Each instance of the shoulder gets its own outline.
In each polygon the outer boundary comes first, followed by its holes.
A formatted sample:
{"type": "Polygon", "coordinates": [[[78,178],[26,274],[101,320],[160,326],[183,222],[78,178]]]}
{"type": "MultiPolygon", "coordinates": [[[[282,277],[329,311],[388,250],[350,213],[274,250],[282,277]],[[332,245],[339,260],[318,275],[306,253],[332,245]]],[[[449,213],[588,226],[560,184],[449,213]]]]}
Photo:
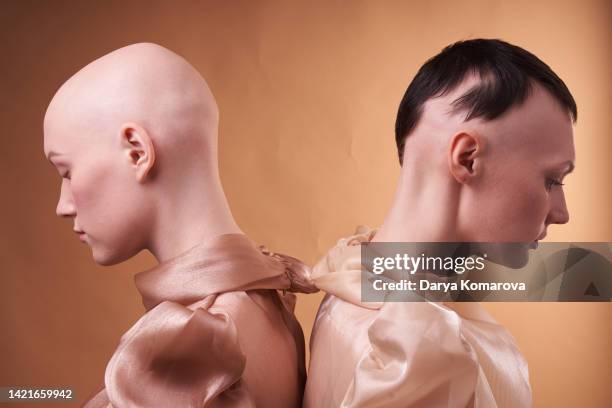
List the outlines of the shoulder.
{"type": "Polygon", "coordinates": [[[233,390],[232,386],[239,381],[244,370],[246,361],[238,340],[236,326],[228,314],[213,311],[208,307],[213,299],[209,297],[188,307],[169,301],[163,302],[148,312],[122,337],[122,341],[108,364],[105,376],[106,390],[110,400],[114,406],[124,406],[134,402],[133,398],[137,395],[138,405],[187,406],[193,398],[203,401],[216,398],[222,393],[233,390]],[[142,390],[156,390],[144,394],[142,390]],[[179,381],[168,381],[168,379],[182,379],[179,381]],[[130,381],[126,383],[124,379],[130,377],[130,381]]]}

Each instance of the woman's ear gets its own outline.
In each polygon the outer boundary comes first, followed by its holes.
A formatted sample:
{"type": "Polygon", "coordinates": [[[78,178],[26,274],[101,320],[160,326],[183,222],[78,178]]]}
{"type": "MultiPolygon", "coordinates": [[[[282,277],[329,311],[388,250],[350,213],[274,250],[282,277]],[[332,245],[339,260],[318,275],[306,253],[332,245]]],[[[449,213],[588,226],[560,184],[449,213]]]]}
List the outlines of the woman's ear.
{"type": "Polygon", "coordinates": [[[483,140],[477,133],[470,131],[463,131],[454,135],[451,139],[449,147],[448,158],[449,171],[458,182],[462,184],[468,184],[482,173],[482,157],[484,146],[483,140]]]}
{"type": "Polygon", "coordinates": [[[137,181],[143,183],[150,174],[155,162],[155,149],[151,139],[147,131],[142,127],[134,123],[127,123],[121,126],[121,148],[125,152],[130,164],[136,172],[137,181]]]}

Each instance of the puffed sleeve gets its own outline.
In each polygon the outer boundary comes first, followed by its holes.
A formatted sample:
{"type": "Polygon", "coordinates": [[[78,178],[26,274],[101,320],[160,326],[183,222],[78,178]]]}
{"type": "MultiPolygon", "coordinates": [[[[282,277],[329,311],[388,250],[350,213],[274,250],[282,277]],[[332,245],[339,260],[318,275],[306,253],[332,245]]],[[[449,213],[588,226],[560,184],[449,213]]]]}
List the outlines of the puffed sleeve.
{"type": "Polygon", "coordinates": [[[353,379],[343,399],[341,407],[456,407],[489,406],[482,399],[488,396],[477,396],[477,387],[480,380],[480,371],[476,354],[461,333],[461,318],[454,313],[435,303],[423,302],[414,302],[407,307],[406,303],[389,302],[382,307],[378,316],[368,329],[369,346],[365,350],[358,362],[353,379]]]}
{"type": "Polygon", "coordinates": [[[106,395],[112,407],[255,407],[254,403],[241,378],[245,367],[245,357],[241,350],[235,325],[227,314],[218,312],[212,313],[207,309],[213,300],[211,296],[188,307],[169,301],[161,303],[144,315],[122,338],[119,346],[107,366],[105,374],[106,395]]]}

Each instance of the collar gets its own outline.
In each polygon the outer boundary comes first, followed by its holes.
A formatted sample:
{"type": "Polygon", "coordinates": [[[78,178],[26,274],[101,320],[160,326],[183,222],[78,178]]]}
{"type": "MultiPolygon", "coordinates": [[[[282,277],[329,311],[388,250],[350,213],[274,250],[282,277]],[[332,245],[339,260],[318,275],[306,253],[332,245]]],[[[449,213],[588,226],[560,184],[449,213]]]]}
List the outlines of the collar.
{"type": "MultiPolygon", "coordinates": [[[[383,302],[361,302],[361,243],[370,242],[378,230],[364,226],[358,226],[354,235],[341,239],[313,269],[312,280],[318,288],[343,300],[369,309],[379,309],[383,306],[383,302]]],[[[494,318],[477,302],[428,302],[439,304],[443,307],[452,310],[464,318],[493,324],[497,324],[494,318]]]]}
{"type": "Polygon", "coordinates": [[[161,263],[155,267],[135,275],[135,284],[142,297],[145,308],[149,310],[164,301],[171,301],[185,305],[193,303],[209,295],[226,292],[259,289],[288,289],[292,286],[287,263],[282,261],[282,256],[271,253],[255,245],[246,235],[233,233],[216,236],[197,245],[176,257],[161,263]]]}

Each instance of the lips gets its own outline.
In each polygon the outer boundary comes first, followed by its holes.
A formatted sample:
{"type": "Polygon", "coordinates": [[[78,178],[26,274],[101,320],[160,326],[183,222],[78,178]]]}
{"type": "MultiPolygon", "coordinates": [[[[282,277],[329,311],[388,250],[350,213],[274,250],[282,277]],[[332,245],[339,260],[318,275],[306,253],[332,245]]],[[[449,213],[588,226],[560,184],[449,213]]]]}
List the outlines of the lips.
{"type": "Polygon", "coordinates": [[[545,238],[547,234],[546,231],[543,231],[541,235],[535,240],[531,243],[529,244],[529,248],[533,249],[537,249],[539,244],[539,241],[545,238]]]}
{"type": "Polygon", "coordinates": [[[80,240],[84,242],[85,242],[85,238],[86,234],[82,231],[77,229],[73,229],[74,232],[78,235],[80,240]]]}

